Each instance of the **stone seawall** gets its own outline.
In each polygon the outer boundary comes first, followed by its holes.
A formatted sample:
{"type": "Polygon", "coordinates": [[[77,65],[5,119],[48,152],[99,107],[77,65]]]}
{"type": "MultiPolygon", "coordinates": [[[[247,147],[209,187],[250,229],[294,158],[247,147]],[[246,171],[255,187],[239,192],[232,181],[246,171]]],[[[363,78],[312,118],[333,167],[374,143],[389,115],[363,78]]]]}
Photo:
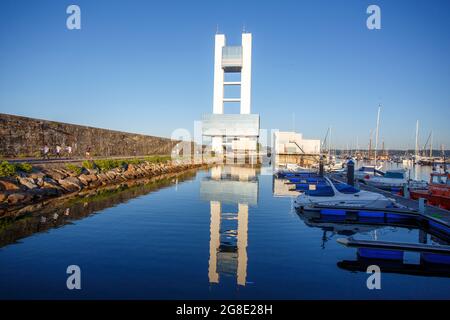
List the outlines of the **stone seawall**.
{"type": "Polygon", "coordinates": [[[141,163],[131,164],[127,164],[109,170],[91,169],[82,168],[78,171],[60,168],[34,168],[30,173],[21,172],[17,175],[12,177],[4,177],[0,178],[0,217],[9,215],[8,212],[15,212],[19,209],[27,205],[44,201],[48,199],[77,194],[83,190],[93,189],[104,186],[118,184],[139,179],[149,178],[172,173],[182,172],[189,169],[194,169],[206,166],[214,163],[215,159],[210,159],[201,163],[192,163],[189,161],[170,161],[163,163],[153,163],[146,161],[141,163]]]}
{"type": "Polygon", "coordinates": [[[87,149],[90,148],[92,156],[130,156],[153,155],[157,154],[162,155],[169,155],[172,149],[179,141],[159,137],[136,134],[64,123],[30,118],[0,113],[0,158],[27,157],[39,157],[44,146],[47,145],[50,149],[50,153],[54,153],[56,145],[63,147],[72,146],[72,156],[84,156],[87,149]]]}

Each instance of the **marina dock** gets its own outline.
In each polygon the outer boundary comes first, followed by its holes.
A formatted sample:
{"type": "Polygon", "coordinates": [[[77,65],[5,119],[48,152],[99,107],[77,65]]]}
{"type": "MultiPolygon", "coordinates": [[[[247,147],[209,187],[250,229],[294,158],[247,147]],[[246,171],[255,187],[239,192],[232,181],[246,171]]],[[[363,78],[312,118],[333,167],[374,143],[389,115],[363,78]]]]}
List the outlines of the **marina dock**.
{"type": "MultiPolygon", "coordinates": [[[[420,206],[419,201],[414,200],[403,197],[399,195],[393,194],[393,193],[360,183],[356,186],[362,190],[374,192],[379,193],[387,197],[395,200],[399,204],[406,207],[412,212],[416,212],[433,219],[437,219],[444,223],[449,227],[450,225],[450,211],[445,210],[434,206],[430,206],[425,204],[423,212],[420,212],[420,206]]],[[[329,177],[344,183],[346,182],[346,178],[341,174],[330,174],[329,177]]]]}

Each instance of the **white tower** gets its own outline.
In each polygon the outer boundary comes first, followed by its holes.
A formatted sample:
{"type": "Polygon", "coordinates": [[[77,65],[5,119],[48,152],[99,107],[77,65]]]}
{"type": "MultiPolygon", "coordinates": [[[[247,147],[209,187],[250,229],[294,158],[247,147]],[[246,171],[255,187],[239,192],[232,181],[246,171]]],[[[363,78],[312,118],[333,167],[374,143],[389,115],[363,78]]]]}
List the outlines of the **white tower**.
{"type": "Polygon", "coordinates": [[[242,58],[241,81],[241,101],[240,114],[251,114],[251,74],[252,52],[252,35],[249,33],[243,33],[242,36],[242,58]]]}
{"type": "Polygon", "coordinates": [[[212,137],[212,150],[220,152],[229,147],[236,151],[256,151],[256,145],[259,134],[259,115],[251,115],[251,100],[252,36],[250,33],[242,33],[242,46],[227,46],[225,35],[216,33],[215,40],[214,73],[214,84],[213,115],[204,115],[203,124],[203,135],[212,137]],[[240,86],[240,97],[225,97],[225,86],[240,86]],[[240,103],[240,110],[239,114],[225,114],[223,109],[227,109],[227,103],[240,103]],[[241,75],[239,81],[225,81],[225,75],[229,72],[241,75]]]}
{"type": "Polygon", "coordinates": [[[214,79],[214,91],[213,114],[224,114],[224,103],[229,102],[240,102],[240,114],[251,114],[251,64],[252,36],[249,32],[242,35],[242,46],[226,46],[226,42],[225,35],[221,34],[216,34],[215,39],[215,56],[214,79]],[[224,98],[224,86],[240,86],[240,98],[224,98]],[[225,82],[225,73],[229,72],[240,73],[241,81],[225,82]]]}

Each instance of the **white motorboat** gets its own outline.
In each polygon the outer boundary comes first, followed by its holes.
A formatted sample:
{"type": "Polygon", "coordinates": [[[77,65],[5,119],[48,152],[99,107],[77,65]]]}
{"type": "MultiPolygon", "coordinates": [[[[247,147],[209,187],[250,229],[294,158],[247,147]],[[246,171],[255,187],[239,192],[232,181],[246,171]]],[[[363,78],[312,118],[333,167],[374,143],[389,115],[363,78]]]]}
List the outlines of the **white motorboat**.
{"type": "Polygon", "coordinates": [[[318,207],[325,208],[346,207],[369,210],[372,209],[378,209],[391,208],[395,206],[395,201],[375,192],[363,191],[357,189],[349,185],[338,182],[332,182],[328,177],[324,177],[316,184],[310,186],[309,190],[299,195],[296,199],[294,205],[298,210],[310,210],[318,207]]]}
{"type": "Polygon", "coordinates": [[[364,178],[368,176],[374,176],[378,175],[379,176],[383,176],[384,174],[385,173],[381,171],[382,166],[363,166],[354,171],[355,180],[356,179],[360,181],[364,181],[364,178]]]}
{"type": "Polygon", "coordinates": [[[402,159],[402,162],[401,162],[403,166],[404,167],[408,168],[413,166],[413,161],[410,159],[402,159]]]}
{"type": "Polygon", "coordinates": [[[311,170],[310,168],[299,166],[301,165],[288,163],[286,165],[286,170],[292,172],[310,172],[311,170]]]}
{"type": "Polygon", "coordinates": [[[341,160],[340,159],[336,159],[328,164],[324,167],[325,170],[331,172],[343,172],[344,170],[345,163],[341,160]]]}
{"type": "Polygon", "coordinates": [[[276,170],[275,169],[274,175],[279,178],[283,178],[287,175],[293,174],[312,173],[316,171],[315,169],[303,167],[296,164],[288,164],[284,167],[285,168],[281,167],[276,170]]]}
{"type": "Polygon", "coordinates": [[[407,183],[406,172],[402,169],[398,170],[388,170],[382,175],[374,174],[376,175],[367,175],[363,178],[365,183],[368,185],[385,190],[395,190],[402,189],[407,183]]]}

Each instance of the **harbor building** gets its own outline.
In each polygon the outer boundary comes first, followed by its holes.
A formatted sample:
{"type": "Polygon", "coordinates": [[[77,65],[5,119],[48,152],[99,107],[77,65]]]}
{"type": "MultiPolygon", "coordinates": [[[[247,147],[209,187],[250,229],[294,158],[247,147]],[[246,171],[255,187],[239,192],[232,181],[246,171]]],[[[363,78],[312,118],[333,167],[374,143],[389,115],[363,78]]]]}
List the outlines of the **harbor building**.
{"type": "Polygon", "coordinates": [[[321,151],[320,139],[304,139],[302,133],[277,131],[274,132],[273,141],[275,159],[274,163],[278,164],[289,163],[294,163],[304,165],[308,165],[317,161],[321,151]]]}
{"type": "Polygon", "coordinates": [[[290,132],[284,132],[278,131],[274,133],[274,143],[276,154],[285,154],[289,153],[294,154],[301,154],[320,155],[320,140],[312,139],[304,139],[302,133],[290,132]]]}
{"type": "Polygon", "coordinates": [[[252,58],[252,33],[243,33],[241,46],[227,45],[225,34],[215,34],[214,73],[213,113],[203,115],[202,124],[202,135],[205,141],[210,142],[211,150],[217,153],[255,153],[257,149],[260,125],[260,120],[259,115],[251,113],[251,80],[252,58]],[[234,113],[230,112],[237,104],[239,107],[239,113],[234,113]],[[228,95],[234,91],[240,94],[233,96],[228,95]]]}

